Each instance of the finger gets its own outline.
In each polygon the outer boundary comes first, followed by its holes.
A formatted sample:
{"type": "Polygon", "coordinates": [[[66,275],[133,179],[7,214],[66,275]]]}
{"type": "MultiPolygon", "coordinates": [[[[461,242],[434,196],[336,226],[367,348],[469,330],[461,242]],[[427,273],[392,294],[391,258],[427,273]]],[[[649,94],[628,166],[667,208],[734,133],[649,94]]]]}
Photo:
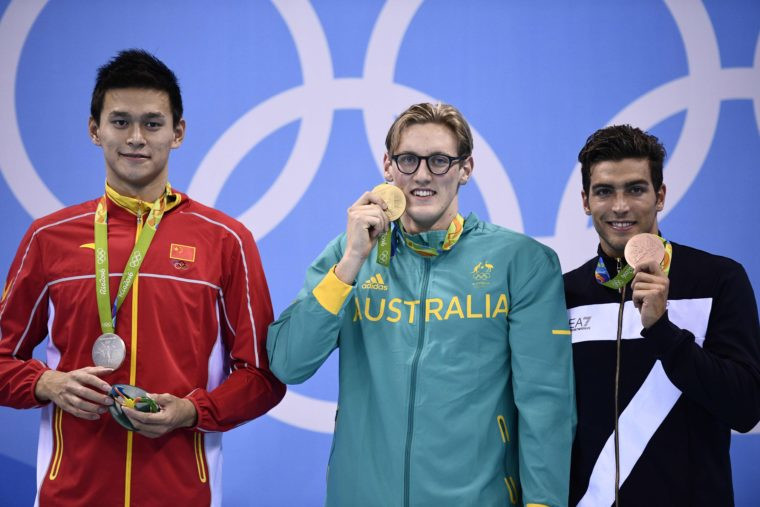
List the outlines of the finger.
{"type": "MultiPolygon", "coordinates": [[[[71,376],[77,380],[81,384],[85,384],[93,387],[107,393],[111,391],[111,385],[99,377],[98,375],[104,375],[108,373],[101,371],[88,371],[90,367],[71,372],[71,376]]],[[[111,372],[114,370],[97,367],[91,367],[93,368],[97,368],[101,370],[107,370],[111,372]]]]}
{"type": "Polygon", "coordinates": [[[155,393],[147,395],[152,399],[161,407],[165,406],[169,404],[173,401],[179,398],[168,393],[156,394],[155,393]]]}
{"type": "Polygon", "coordinates": [[[104,376],[113,373],[114,369],[106,367],[98,366],[91,366],[85,367],[74,371],[78,371],[87,373],[98,376],[104,376]]]}
{"type": "Polygon", "coordinates": [[[100,412],[97,411],[97,407],[94,411],[92,410],[86,410],[67,400],[62,400],[58,405],[61,409],[70,414],[82,419],[91,420],[96,420],[100,418],[100,412]]]}
{"type": "Polygon", "coordinates": [[[153,414],[139,411],[133,408],[123,406],[122,410],[127,416],[130,420],[138,423],[141,425],[152,425],[159,424],[162,422],[153,420],[157,414],[153,414]]]}
{"type": "Polygon", "coordinates": [[[107,395],[92,389],[87,385],[79,382],[79,378],[73,378],[73,382],[66,390],[71,394],[83,400],[90,401],[102,406],[108,406],[114,403],[113,399],[107,395]]]}
{"type": "Polygon", "coordinates": [[[87,420],[96,420],[100,419],[100,415],[87,412],[71,407],[65,409],[61,407],[64,411],[76,417],[87,420]]]}
{"type": "Polygon", "coordinates": [[[365,193],[368,202],[378,206],[383,210],[387,209],[387,203],[377,194],[370,192],[365,193]]]}
{"type": "Polygon", "coordinates": [[[368,191],[363,193],[357,201],[355,201],[349,209],[350,210],[357,207],[369,204],[373,204],[381,206],[384,204],[383,200],[379,196],[368,191]]]}
{"type": "Polygon", "coordinates": [[[649,274],[656,275],[662,272],[660,268],[659,262],[652,260],[648,260],[650,261],[643,262],[636,266],[635,271],[636,273],[641,272],[649,274]]]}

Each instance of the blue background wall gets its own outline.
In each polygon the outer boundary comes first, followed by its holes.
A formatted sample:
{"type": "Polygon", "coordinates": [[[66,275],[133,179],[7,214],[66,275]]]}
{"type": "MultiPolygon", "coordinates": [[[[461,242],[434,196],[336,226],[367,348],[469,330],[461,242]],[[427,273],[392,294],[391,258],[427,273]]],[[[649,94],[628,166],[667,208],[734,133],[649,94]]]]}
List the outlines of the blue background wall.
{"type": "MultiPolygon", "coordinates": [[[[124,47],[142,47],[158,55],[179,75],[186,105],[187,139],[170,159],[171,184],[243,221],[258,239],[277,314],[283,310],[299,289],[305,269],[327,241],[344,229],[346,208],[364,191],[380,182],[384,135],[395,114],[418,100],[440,100],[458,105],[476,132],[474,184],[462,189],[461,209],[534,236],[556,249],[566,271],[593,255],[597,243],[593,230],[581,207],[577,152],[590,132],[608,123],[629,122],[652,131],[663,140],[670,154],[664,176],[669,190],[660,226],[667,238],[738,259],[746,268],[757,292],[760,287],[757,190],[760,186],[760,3],[752,0],[458,1],[297,0],[259,1],[0,1],[0,200],[3,204],[0,270],[5,274],[20,239],[33,218],[101,194],[105,170],[100,150],[88,141],[86,126],[95,69],[124,47]]],[[[337,362],[334,355],[309,382],[291,388],[286,400],[270,414],[225,435],[224,505],[321,506],[336,394],[337,362]]],[[[38,411],[0,410],[0,504],[29,505],[33,498],[38,411]]],[[[760,500],[760,434],[734,435],[732,452],[738,505],[757,505],[760,500]]]]}

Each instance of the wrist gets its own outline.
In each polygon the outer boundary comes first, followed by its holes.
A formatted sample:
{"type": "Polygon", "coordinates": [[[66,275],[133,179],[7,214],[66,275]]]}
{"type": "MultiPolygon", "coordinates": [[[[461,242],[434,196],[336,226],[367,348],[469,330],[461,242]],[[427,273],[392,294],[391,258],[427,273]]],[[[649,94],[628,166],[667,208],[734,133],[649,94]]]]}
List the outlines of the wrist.
{"type": "Polygon", "coordinates": [[[185,416],[183,419],[183,423],[181,426],[185,428],[192,428],[196,426],[198,417],[197,410],[194,403],[190,399],[184,398],[181,400],[185,406],[185,416]]]}
{"type": "Polygon", "coordinates": [[[49,388],[49,383],[50,379],[54,374],[54,370],[46,370],[39,376],[35,384],[34,389],[34,395],[38,402],[46,402],[51,401],[50,393],[49,388]]]}
{"type": "Polygon", "coordinates": [[[354,284],[360,268],[365,259],[362,257],[347,252],[335,267],[335,275],[344,283],[350,285],[354,284]]]}

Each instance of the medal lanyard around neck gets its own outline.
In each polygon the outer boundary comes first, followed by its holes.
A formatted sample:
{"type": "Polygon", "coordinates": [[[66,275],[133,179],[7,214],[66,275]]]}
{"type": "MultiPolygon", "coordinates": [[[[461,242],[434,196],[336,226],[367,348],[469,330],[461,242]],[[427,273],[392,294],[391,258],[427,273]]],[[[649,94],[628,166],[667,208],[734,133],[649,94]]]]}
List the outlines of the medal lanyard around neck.
{"type": "MultiPolygon", "coordinates": [[[[411,240],[403,230],[403,226],[400,225],[400,220],[396,221],[394,230],[399,231],[405,242],[408,247],[419,255],[426,257],[438,256],[442,253],[451,249],[458,241],[463,231],[464,218],[461,214],[457,214],[452,221],[447,230],[447,234],[437,248],[422,245],[411,240]]],[[[380,237],[378,241],[377,262],[388,267],[391,258],[395,253],[395,245],[393,245],[391,227],[380,237]]]]}
{"type": "MultiPolygon", "coordinates": [[[[94,221],[96,295],[102,333],[114,333],[117,313],[138,274],[142,262],[155,234],[165,210],[165,202],[164,195],[160,196],[151,206],[148,216],[131,253],[123,272],[117,295],[111,308],[110,299],[108,250],[107,229],[107,202],[105,195],[99,200],[94,221]]],[[[138,210],[138,221],[141,220],[140,210],[138,210]]]]}
{"type": "MultiPolygon", "coordinates": [[[[595,271],[595,278],[601,285],[618,290],[634,278],[634,268],[627,264],[623,267],[612,280],[604,263],[602,256],[600,256],[595,271]]],[[[660,237],[665,247],[665,254],[659,266],[667,276],[669,274],[672,258],[672,246],[670,242],[660,237]]]]}

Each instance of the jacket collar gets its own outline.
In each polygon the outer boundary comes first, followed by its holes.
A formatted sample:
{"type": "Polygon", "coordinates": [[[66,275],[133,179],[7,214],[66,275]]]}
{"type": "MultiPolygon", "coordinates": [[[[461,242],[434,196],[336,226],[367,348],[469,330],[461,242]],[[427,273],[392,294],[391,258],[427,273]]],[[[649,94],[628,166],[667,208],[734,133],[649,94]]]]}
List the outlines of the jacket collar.
{"type": "MultiPolygon", "coordinates": [[[[109,200],[121,208],[136,216],[138,212],[142,214],[148,211],[152,203],[126,196],[120,194],[106,183],[105,190],[107,196],[109,200]]],[[[182,195],[173,191],[169,182],[167,182],[165,192],[163,198],[166,199],[166,212],[179,205],[182,200],[182,195]]]]}

